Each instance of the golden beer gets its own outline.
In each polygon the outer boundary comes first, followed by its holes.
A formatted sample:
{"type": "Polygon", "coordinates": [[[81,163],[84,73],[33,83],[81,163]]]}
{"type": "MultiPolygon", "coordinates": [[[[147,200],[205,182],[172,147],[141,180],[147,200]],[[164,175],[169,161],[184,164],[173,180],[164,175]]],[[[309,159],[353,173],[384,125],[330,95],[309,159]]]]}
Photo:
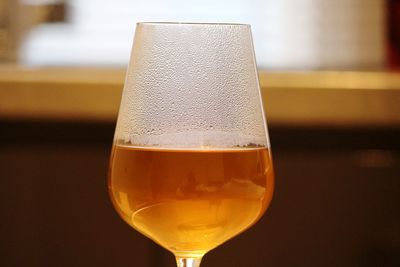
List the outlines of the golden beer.
{"type": "Polygon", "coordinates": [[[118,212],[127,223],[178,256],[187,257],[200,257],[207,252],[248,228],[258,220],[270,203],[273,192],[274,178],[271,158],[268,149],[264,147],[223,149],[173,149],[151,148],[115,145],[112,153],[109,174],[109,188],[112,200],[118,212]]]}

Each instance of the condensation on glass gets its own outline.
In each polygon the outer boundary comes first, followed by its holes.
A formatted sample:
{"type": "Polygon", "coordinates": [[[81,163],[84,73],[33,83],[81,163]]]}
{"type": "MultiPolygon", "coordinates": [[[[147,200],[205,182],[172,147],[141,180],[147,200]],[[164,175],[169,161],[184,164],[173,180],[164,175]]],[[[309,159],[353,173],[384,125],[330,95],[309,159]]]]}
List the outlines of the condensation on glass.
{"type": "Polygon", "coordinates": [[[138,23],[134,43],[125,83],[115,137],[115,143],[137,146],[155,146],[168,148],[175,147],[188,148],[209,147],[220,148],[256,146],[269,147],[268,135],[261,100],[252,40],[250,25],[238,24],[151,23],[138,23]]]}

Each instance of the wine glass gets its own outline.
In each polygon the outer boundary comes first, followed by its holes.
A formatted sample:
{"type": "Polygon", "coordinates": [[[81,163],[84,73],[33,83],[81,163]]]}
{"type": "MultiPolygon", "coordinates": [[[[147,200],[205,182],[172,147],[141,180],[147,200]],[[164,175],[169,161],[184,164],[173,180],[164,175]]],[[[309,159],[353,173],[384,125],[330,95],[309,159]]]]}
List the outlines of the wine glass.
{"type": "Polygon", "coordinates": [[[174,254],[179,266],[198,267],[204,254],[247,229],[261,217],[270,203],[273,192],[274,178],[267,127],[263,109],[252,42],[250,25],[233,24],[159,23],[137,23],[131,59],[127,72],[115,134],[109,172],[109,189],[111,198],[118,213],[132,227],[174,254]]]}

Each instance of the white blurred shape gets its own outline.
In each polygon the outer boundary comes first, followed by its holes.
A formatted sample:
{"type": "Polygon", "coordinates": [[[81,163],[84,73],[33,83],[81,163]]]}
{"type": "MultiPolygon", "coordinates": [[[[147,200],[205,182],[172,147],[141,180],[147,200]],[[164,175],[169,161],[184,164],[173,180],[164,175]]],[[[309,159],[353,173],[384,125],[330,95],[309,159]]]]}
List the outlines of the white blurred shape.
{"type": "Polygon", "coordinates": [[[259,67],[271,69],[336,69],[379,68],[384,64],[385,52],[384,42],[385,28],[384,0],[221,0],[217,1],[207,0],[149,0],[145,1],[131,0],[70,0],[69,23],[64,25],[42,25],[32,30],[21,48],[21,62],[31,65],[125,65],[128,61],[136,21],[223,22],[247,23],[252,25],[252,29],[257,60],[259,67]]]}

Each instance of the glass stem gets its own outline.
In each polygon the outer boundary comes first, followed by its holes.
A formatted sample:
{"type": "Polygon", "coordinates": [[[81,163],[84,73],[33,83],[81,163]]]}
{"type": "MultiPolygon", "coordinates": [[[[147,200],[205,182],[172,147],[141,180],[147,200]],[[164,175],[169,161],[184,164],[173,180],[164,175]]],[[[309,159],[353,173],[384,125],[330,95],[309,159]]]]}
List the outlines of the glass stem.
{"type": "Polygon", "coordinates": [[[201,258],[190,258],[176,257],[177,265],[179,267],[198,267],[200,266],[201,258]]]}

